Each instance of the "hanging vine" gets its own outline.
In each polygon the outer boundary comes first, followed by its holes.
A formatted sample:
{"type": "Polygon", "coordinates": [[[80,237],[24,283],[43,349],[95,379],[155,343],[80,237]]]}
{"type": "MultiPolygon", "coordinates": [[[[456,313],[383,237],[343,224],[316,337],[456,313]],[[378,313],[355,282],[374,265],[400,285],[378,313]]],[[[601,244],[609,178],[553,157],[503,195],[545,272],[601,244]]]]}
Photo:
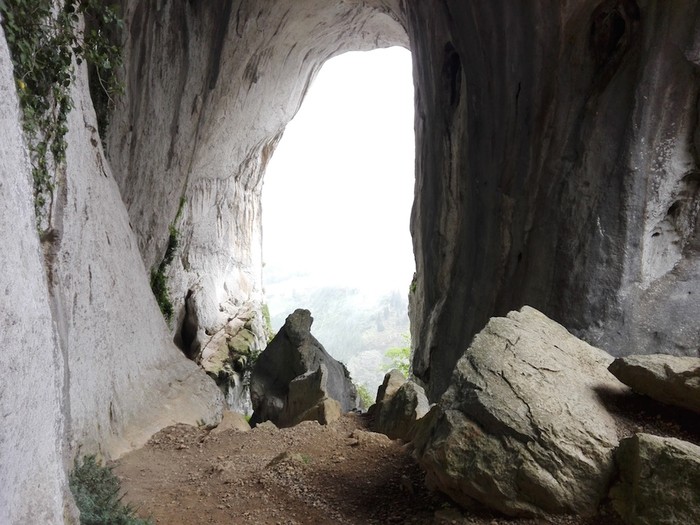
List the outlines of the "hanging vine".
{"type": "Polygon", "coordinates": [[[10,49],[23,120],[23,127],[29,146],[32,170],[37,227],[41,227],[50,207],[57,172],[65,166],[66,150],[67,118],[72,106],[70,90],[74,75],[73,56],[78,64],[86,60],[105,100],[100,111],[105,115],[112,111],[114,97],[123,90],[116,72],[122,63],[121,48],[111,42],[107,35],[114,35],[122,23],[114,8],[98,0],[66,0],[62,3],[51,0],[0,0],[0,13],[7,43],[10,49]],[[80,27],[81,16],[88,21],[88,29],[84,33],[80,27]]]}

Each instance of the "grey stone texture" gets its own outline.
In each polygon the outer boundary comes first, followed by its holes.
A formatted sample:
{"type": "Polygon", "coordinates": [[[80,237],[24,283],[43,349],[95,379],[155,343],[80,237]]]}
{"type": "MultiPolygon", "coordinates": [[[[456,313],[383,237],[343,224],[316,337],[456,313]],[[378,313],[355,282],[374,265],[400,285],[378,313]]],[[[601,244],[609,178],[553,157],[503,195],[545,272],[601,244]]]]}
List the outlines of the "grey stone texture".
{"type": "MultiPolygon", "coordinates": [[[[66,485],[58,457],[79,450],[117,456],[168,422],[218,419],[223,401],[214,384],[178,353],[171,339],[189,352],[196,339],[202,345],[231,321],[262,304],[261,193],[263,172],[281,135],[325,59],[345,51],[404,44],[413,50],[416,93],[416,198],[411,220],[417,275],[411,302],[413,370],[432,401],[442,396],[463,350],[491,318],[528,303],[613,355],[652,353],[698,356],[700,306],[698,112],[700,49],[700,5],[691,0],[579,0],[564,2],[492,0],[406,0],[162,2],[123,0],[125,94],[118,100],[103,154],[87,89],[85,64],[78,68],[69,125],[68,167],[57,182],[49,229],[39,256],[26,179],[28,175],[7,52],[2,46],[2,190],[17,200],[2,206],[3,268],[33,296],[19,312],[12,287],[3,310],[13,329],[3,334],[11,361],[0,404],[27,415],[37,457],[46,461],[37,494],[66,485]],[[181,245],[167,273],[177,315],[171,330],[165,325],[149,290],[148,273],[162,260],[171,223],[180,231],[181,245]],[[26,385],[50,385],[39,394],[26,385]]],[[[2,460],[1,501],[18,502],[21,486],[3,482],[22,479],[23,459],[2,460]]],[[[50,523],[62,505],[61,495],[40,510],[0,505],[0,512],[38,512],[50,523]]],[[[3,433],[2,452],[19,448],[22,435],[3,433]]]]}
{"type": "Polygon", "coordinates": [[[684,408],[700,413],[700,358],[692,357],[683,357],[660,354],[627,356],[615,359],[609,368],[610,372],[635,391],[653,398],[664,403],[684,408]]]}
{"type": "Polygon", "coordinates": [[[338,2],[323,0],[296,0],[292,2],[261,2],[254,0],[155,3],[141,0],[123,1],[127,27],[125,49],[126,91],[107,138],[111,162],[147,269],[155,267],[162,258],[167,243],[169,225],[175,220],[182,198],[186,202],[177,225],[181,235],[181,249],[168,272],[176,313],[175,336],[186,318],[185,299],[191,291],[197,295],[196,327],[212,335],[246,303],[260,309],[262,298],[261,196],[263,172],[289,120],[294,116],[309,85],[326,59],[349,50],[364,50],[409,42],[406,33],[394,15],[383,0],[338,2]]]}
{"type": "Polygon", "coordinates": [[[452,368],[473,337],[493,317],[530,304],[594,345],[614,355],[657,353],[698,356],[700,333],[700,257],[698,140],[697,136],[700,51],[700,5],[693,1],[580,0],[565,2],[490,0],[406,1],[408,31],[414,56],[416,93],[416,195],[411,224],[417,268],[416,288],[411,301],[412,340],[415,350],[411,371],[426,384],[431,401],[447,389],[452,368]]]}
{"type": "Polygon", "coordinates": [[[268,420],[279,426],[290,426],[310,417],[312,412],[301,418],[303,414],[328,398],[335,400],[340,404],[340,411],[347,412],[357,407],[357,392],[344,365],[332,358],[310,332],[313,319],[309,310],[298,309],[288,316],[284,325],[258,358],[252,370],[250,381],[250,393],[254,410],[252,421],[256,424],[268,420]]]}
{"type": "Polygon", "coordinates": [[[2,27],[0,27],[0,157],[0,235],[3,247],[0,255],[0,399],[0,524],[61,523],[65,508],[69,509],[67,479],[63,469],[65,450],[64,437],[70,424],[66,399],[65,356],[61,351],[54,328],[42,252],[35,222],[31,169],[28,154],[22,139],[19,106],[11,62],[2,27]]]}
{"type": "Polygon", "coordinates": [[[677,439],[661,437],[640,433],[622,441],[615,455],[619,471],[619,479],[611,491],[611,497],[614,507],[629,525],[683,525],[700,522],[700,447],[677,439]]]}
{"type": "Polygon", "coordinates": [[[511,516],[566,514],[593,515],[609,488],[613,472],[613,451],[618,442],[615,422],[600,400],[599,395],[621,393],[628,391],[606,370],[613,357],[573,336],[561,326],[532,308],[524,307],[520,312],[510,312],[506,318],[492,318],[457,363],[450,386],[438,403],[420,422],[414,442],[417,457],[430,483],[467,508],[475,501],[511,516]]]}
{"type": "Polygon", "coordinates": [[[393,439],[401,439],[405,441],[411,441],[415,434],[417,422],[428,413],[430,407],[423,388],[410,380],[404,382],[392,395],[386,397],[378,403],[373,411],[374,419],[374,429],[393,439]]]}

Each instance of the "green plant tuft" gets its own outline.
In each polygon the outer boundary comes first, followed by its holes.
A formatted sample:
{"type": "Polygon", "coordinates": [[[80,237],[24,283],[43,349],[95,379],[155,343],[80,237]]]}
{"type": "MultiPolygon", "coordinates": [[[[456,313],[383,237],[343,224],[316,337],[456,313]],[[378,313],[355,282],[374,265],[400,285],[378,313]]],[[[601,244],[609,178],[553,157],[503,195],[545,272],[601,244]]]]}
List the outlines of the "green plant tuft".
{"type": "Polygon", "coordinates": [[[84,35],[78,28],[81,13],[96,23],[121,24],[115,10],[99,0],[66,0],[60,9],[54,10],[54,0],[0,0],[0,13],[7,42],[11,52],[18,95],[23,117],[23,127],[29,146],[32,170],[37,227],[41,226],[43,215],[52,198],[57,172],[65,165],[67,118],[72,106],[70,87],[74,78],[73,57],[79,62],[83,59],[104,77],[103,88],[110,98],[122,89],[116,75],[116,68],[121,65],[121,49],[110,44],[100,30],[84,35]]]}
{"type": "Polygon", "coordinates": [[[165,253],[163,258],[157,268],[152,269],[150,283],[152,291],[156,299],[160,309],[167,322],[170,324],[173,318],[174,310],[168,286],[167,270],[172,263],[174,259],[179,243],[180,234],[175,225],[179,220],[186,202],[184,198],[181,198],[174,222],[169,227],[169,235],[165,253]]]}
{"type": "Polygon", "coordinates": [[[361,409],[366,410],[374,404],[375,400],[367,387],[363,384],[355,383],[356,388],[361,402],[361,409]]]}
{"type": "Polygon", "coordinates": [[[136,518],[134,508],[121,502],[121,489],[119,479],[115,476],[110,468],[101,465],[94,456],[86,456],[80,465],[76,459],[74,469],[69,478],[69,485],[81,515],[80,520],[81,525],[151,525],[152,521],[136,518]]]}
{"type": "Polygon", "coordinates": [[[405,377],[409,378],[410,370],[411,348],[410,337],[407,335],[403,335],[407,346],[391,348],[385,352],[385,357],[391,362],[391,367],[397,369],[403,373],[405,377]]]}

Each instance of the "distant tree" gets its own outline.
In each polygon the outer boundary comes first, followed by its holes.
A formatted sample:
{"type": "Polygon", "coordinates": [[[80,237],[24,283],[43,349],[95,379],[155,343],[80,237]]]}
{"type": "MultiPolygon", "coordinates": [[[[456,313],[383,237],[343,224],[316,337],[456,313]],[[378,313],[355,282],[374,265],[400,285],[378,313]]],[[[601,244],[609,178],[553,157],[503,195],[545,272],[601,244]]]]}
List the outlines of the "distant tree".
{"type": "Polygon", "coordinates": [[[385,357],[390,361],[391,369],[397,369],[403,373],[407,377],[409,376],[411,353],[411,347],[410,336],[403,334],[406,345],[401,347],[396,347],[388,349],[385,353],[385,357]]]}

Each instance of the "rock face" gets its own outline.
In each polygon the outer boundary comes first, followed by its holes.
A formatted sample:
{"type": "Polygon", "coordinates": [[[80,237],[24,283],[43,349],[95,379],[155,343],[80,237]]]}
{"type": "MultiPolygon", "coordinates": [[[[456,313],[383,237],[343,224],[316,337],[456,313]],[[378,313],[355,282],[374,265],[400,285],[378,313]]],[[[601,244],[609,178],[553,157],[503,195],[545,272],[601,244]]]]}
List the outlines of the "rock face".
{"type": "Polygon", "coordinates": [[[377,403],[374,413],[375,421],[375,430],[384,434],[393,439],[412,440],[416,429],[416,422],[427,414],[430,407],[423,388],[410,380],[405,382],[390,396],[377,403]]]}
{"type": "Polygon", "coordinates": [[[120,193],[101,148],[93,107],[88,93],[86,64],[78,67],[70,92],[74,108],[69,112],[65,169],[58,170],[40,247],[33,207],[29,156],[22,135],[14,78],[4,36],[0,34],[0,107],[2,142],[0,150],[2,204],[0,237],[5,248],[0,255],[2,298],[1,316],[3,381],[0,387],[0,405],[4,419],[0,437],[0,523],[61,523],[74,515],[72,500],[67,496],[65,470],[71,467],[76,454],[100,453],[108,459],[142,444],[160,428],[176,422],[195,424],[198,420],[214,424],[220,417],[223,399],[215,384],[174,346],[151,292],[146,271],[120,193]]]}
{"type": "Polygon", "coordinates": [[[4,247],[0,257],[0,346],[3,350],[0,354],[0,412],[3,416],[0,430],[0,523],[60,523],[66,505],[67,481],[62,465],[65,449],[64,434],[69,423],[65,400],[65,357],[61,352],[54,329],[39,239],[36,231],[29,159],[21,135],[19,108],[11,63],[2,28],[0,26],[0,127],[3,137],[0,143],[0,235],[4,247]]]}
{"type": "Polygon", "coordinates": [[[699,9],[691,0],[681,0],[669,6],[658,0],[579,0],[561,3],[490,1],[432,3],[415,0],[330,1],[312,0],[266,4],[251,0],[211,3],[154,3],[141,0],[123,0],[126,23],[126,91],[107,138],[111,159],[147,269],[160,262],[182,198],[186,203],[177,224],[182,236],[182,250],[167,273],[177,312],[176,338],[188,319],[184,301],[190,291],[200,289],[202,311],[193,322],[213,334],[223,311],[231,315],[246,302],[259,309],[261,299],[260,196],[263,172],[284,127],[298,107],[307,85],[325,59],[344,50],[409,44],[414,54],[416,94],[416,197],[411,224],[418,272],[411,307],[414,374],[423,381],[433,401],[445,390],[460,352],[491,317],[529,303],[614,355],[639,350],[697,356],[700,329],[695,322],[700,312],[697,211],[699,182],[695,143],[699,9]]]}
{"type": "Polygon", "coordinates": [[[344,365],[333,359],[310,333],[313,318],[308,310],[299,309],[288,316],[285,324],[259,357],[251,373],[250,392],[254,410],[252,421],[256,423],[269,420],[279,426],[288,426],[318,416],[325,420],[334,419],[334,412],[348,412],[357,406],[357,392],[344,365]],[[329,399],[338,402],[340,406],[337,410],[329,399]]]}
{"type": "Polygon", "coordinates": [[[655,525],[659,524],[680,525],[700,522],[700,447],[672,438],[663,438],[646,434],[638,434],[622,441],[616,453],[616,459],[620,473],[620,479],[611,492],[614,507],[629,525],[655,525]]]}
{"type": "Polygon", "coordinates": [[[619,356],[628,353],[668,353],[698,356],[700,336],[700,244],[697,133],[700,51],[700,7],[693,1],[581,0],[553,3],[479,0],[467,2],[451,0],[440,2],[406,1],[408,31],[414,56],[416,93],[416,193],[411,225],[418,274],[411,304],[411,329],[414,348],[413,373],[427,384],[428,397],[435,400],[447,388],[451,371],[472,337],[493,317],[529,303],[595,345],[619,356]]]}
{"type": "Polygon", "coordinates": [[[296,113],[307,87],[325,60],[344,51],[408,44],[407,34],[387,6],[398,2],[384,0],[337,2],[311,0],[277,3],[242,0],[219,2],[179,2],[160,5],[141,0],[125,0],[122,7],[126,21],[126,90],[120,109],[114,116],[108,138],[110,157],[147,269],[155,267],[163,258],[170,225],[175,221],[181,237],[181,250],[167,272],[176,315],[175,336],[188,324],[213,335],[241,308],[260,308],[262,300],[261,192],[263,172],[288,121],[296,113]],[[200,307],[196,315],[184,306],[187,295],[197,293],[200,307]],[[181,201],[186,203],[177,219],[181,201]]]}
{"type": "Polygon", "coordinates": [[[606,370],[612,359],[608,354],[577,339],[560,326],[532,308],[525,307],[519,312],[512,312],[505,318],[493,318],[457,363],[450,386],[439,402],[422,421],[414,442],[418,459],[427,472],[429,481],[456,501],[468,507],[474,500],[509,515],[517,516],[550,513],[594,514],[601,499],[607,492],[613,471],[613,450],[618,443],[614,421],[599,401],[599,392],[613,393],[627,390],[606,370]]]}
{"type": "Polygon", "coordinates": [[[682,357],[654,354],[656,355],[629,356],[617,359],[610,365],[609,370],[622,382],[628,385],[635,391],[653,398],[664,403],[688,409],[700,414],[700,358],[688,357],[682,357]]]}

